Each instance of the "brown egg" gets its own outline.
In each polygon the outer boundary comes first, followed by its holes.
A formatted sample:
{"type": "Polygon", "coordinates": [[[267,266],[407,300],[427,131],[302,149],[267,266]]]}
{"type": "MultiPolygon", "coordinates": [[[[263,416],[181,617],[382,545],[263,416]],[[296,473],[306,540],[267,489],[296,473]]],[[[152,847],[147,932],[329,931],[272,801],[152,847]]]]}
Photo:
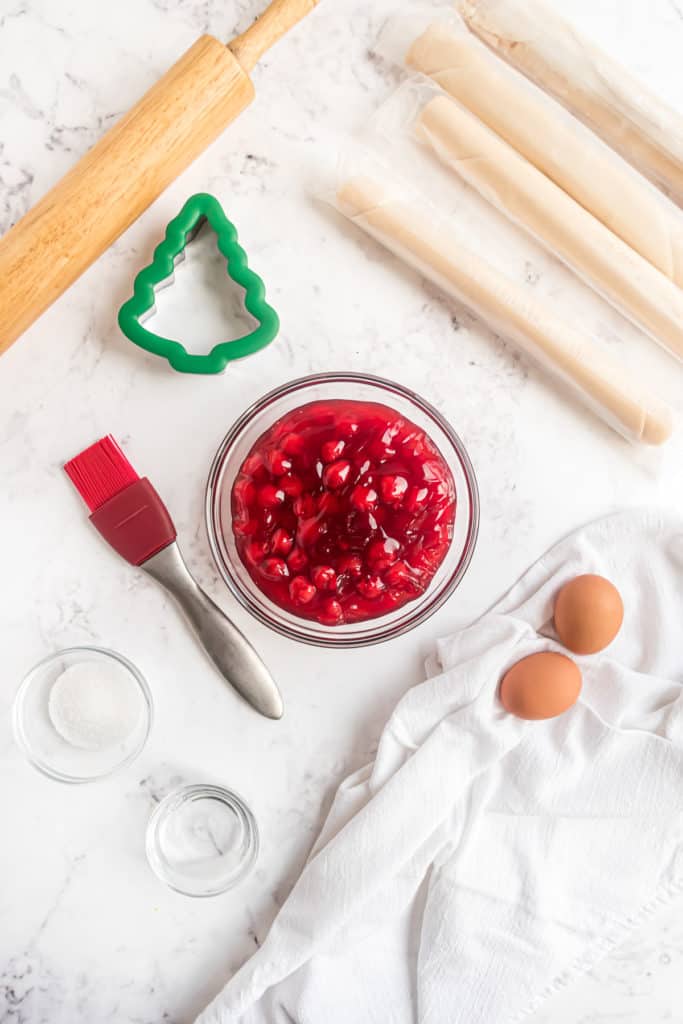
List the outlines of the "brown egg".
{"type": "Polygon", "coordinates": [[[578,576],[562,587],[556,601],[554,613],[555,629],[562,644],[569,650],[576,654],[584,655],[597,653],[607,647],[617,635],[623,622],[624,608],[620,594],[611,582],[598,575],[587,574],[578,576]]]}
{"type": "Polygon", "coordinates": [[[552,652],[540,652],[520,660],[504,676],[500,689],[500,699],[506,710],[520,718],[530,720],[549,719],[560,715],[576,703],[582,689],[582,678],[578,666],[567,656],[552,652]]]}

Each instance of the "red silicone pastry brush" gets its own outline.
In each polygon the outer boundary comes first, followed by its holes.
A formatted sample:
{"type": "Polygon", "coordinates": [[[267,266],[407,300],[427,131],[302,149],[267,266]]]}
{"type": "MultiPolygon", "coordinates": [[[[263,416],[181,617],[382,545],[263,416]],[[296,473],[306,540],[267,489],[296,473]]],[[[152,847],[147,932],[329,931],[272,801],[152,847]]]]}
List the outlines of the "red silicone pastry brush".
{"type": "Polygon", "coordinates": [[[208,654],[225,679],[259,712],[270,718],[281,718],[283,711],[281,696],[269,672],[247,639],[195,582],[184,562],[176,542],[176,531],[166,507],[148,479],[139,477],[113,437],[106,436],[65,464],[65,470],[91,512],[90,520],[111,547],[130,563],[141,568],[163,585],[180,605],[208,654]]]}

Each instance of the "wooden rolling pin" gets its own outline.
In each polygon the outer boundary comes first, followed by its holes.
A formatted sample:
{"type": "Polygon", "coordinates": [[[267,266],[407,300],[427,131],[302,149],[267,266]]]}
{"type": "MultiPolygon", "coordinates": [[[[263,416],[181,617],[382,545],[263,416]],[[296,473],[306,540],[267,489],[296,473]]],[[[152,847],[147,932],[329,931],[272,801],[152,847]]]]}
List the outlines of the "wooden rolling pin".
{"type": "Polygon", "coordinates": [[[255,97],[249,73],[262,55],[317,4],[319,0],[274,0],[265,12],[245,33],[226,46],[210,35],[202,36],[159,81],[0,241],[0,353],[6,350],[158,197],[163,190],[224,130],[255,97]]]}

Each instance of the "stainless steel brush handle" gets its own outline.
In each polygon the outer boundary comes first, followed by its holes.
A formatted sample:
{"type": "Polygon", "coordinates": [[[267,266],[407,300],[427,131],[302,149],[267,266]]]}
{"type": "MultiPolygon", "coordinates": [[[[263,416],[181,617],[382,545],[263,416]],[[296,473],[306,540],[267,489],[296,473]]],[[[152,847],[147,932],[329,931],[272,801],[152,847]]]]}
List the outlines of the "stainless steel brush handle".
{"type": "Polygon", "coordinates": [[[139,566],[164,586],[180,605],[208,654],[225,679],[260,713],[272,719],[281,719],[284,710],[281,695],[267,668],[247,639],[198,585],[189,572],[176,543],[172,543],[139,566]]]}

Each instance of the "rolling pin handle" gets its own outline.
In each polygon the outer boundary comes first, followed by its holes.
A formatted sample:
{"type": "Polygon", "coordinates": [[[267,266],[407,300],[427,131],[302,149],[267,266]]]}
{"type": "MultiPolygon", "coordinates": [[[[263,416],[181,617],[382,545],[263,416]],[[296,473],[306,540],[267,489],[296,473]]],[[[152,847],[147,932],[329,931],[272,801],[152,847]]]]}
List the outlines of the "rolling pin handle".
{"type": "Polygon", "coordinates": [[[228,47],[244,70],[250,72],[264,54],[269,49],[303,18],[313,10],[319,0],[274,0],[259,18],[242,34],[234,39],[228,47]]]}

